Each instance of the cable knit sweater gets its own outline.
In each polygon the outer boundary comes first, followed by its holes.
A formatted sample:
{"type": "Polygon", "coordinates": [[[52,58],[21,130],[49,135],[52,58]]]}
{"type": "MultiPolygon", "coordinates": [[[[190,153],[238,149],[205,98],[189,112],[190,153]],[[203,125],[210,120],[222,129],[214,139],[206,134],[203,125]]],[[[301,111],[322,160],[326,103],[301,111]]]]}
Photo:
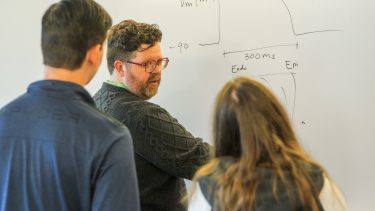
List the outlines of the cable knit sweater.
{"type": "Polygon", "coordinates": [[[152,210],[159,210],[178,211],[187,209],[180,203],[181,197],[187,192],[183,178],[188,179],[192,178],[196,170],[208,161],[209,157],[210,146],[199,138],[195,138],[174,118],[164,109],[153,103],[144,100],[124,88],[118,87],[104,82],[101,89],[93,96],[98,109],[116,118],[129,128],[133,138],[136,166],[138,177],[141,205],[141,209],[145,211],[152,210]]]}

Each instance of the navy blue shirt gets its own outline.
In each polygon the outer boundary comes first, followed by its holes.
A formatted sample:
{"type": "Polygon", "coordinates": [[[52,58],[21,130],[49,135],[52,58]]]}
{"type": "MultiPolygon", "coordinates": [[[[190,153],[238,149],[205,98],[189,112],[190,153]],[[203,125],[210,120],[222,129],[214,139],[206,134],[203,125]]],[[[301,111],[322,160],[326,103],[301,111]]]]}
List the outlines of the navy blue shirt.
{"type": "Polygon", "coordinates": [[[28,88],[27,92],[4,107],[0,111],[0,211],[35,210],[67,210],[71,211],[82,210],[139,210],[139,197],[134,158],[132,139],[127,128],[120,123],[96,110],[92,98],[84,88],[76,84],[60,81],[44,80],[32,83],[28,88]]]}

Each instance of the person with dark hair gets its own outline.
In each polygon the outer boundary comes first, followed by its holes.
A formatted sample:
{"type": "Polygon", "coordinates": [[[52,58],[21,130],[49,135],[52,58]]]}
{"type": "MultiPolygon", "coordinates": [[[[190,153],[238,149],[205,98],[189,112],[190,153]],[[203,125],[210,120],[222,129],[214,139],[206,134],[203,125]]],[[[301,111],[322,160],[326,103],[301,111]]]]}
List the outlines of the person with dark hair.
{"type": "Polygon", "coordinates": [[[104,112],[114,117],[129,127],[133,138],[136,166],[139,184],[141,207],[143,211],[153,210],[158,211],[177,211],[186,209],[180,201],[181,196],[187,193],[183,179],[191,179],[197,169],[208,161],[210,152],[210,146],[199,138],[194,137],[173,117],[163,108],[146,100],[156,95],[161,79],[162,70],[167,67],[169,59],[163,57],[160,45],[162,34],[157,25],[143,23],[139,23],[133,20],[124,20],[110,29],[108,37],[107,50],[107,63],[110,74],[110,80],[104,82],[101,88],[94,96],[97,107],[104,112]]]}
{"type": "Polygon", "coordinates": [[[83,88],[92,78],[96,73],[102,61],[103,47],[107,32],[112,24],[111,18],[104,8],[92,0],[63,0],[51,5],[44,14],[42,20],[42,44],[43,62],[45,66],[44,80],[36,81],[29,85],[27,92],[3,107],[0,111],[0,211],[35,210],[83,210],[120,210],[139,211],[139,197],[132,140],[129,130],[114,118],[109,117],[97,110],[90,94],[83,88]]]}
{"type": "Polygon", "coordinates": [[[246,210],[267,211],[291,211],[295,210],[308,211],[334,211],[345,210],[345,205],[341,193],[322,167],[305,153],[298,142],[286,112],[275,96],[263,85],[255,80],[244,77],[238,77],[228,82],[217,95],[214,113],[213,130],[213,135],[215,150],[215,156],[210,162],[197,171],[193,184],[193,190],[190,196],[190,203],[189,210],[196,210],[203,211],[207,210],[234,211],[246,210]]]}

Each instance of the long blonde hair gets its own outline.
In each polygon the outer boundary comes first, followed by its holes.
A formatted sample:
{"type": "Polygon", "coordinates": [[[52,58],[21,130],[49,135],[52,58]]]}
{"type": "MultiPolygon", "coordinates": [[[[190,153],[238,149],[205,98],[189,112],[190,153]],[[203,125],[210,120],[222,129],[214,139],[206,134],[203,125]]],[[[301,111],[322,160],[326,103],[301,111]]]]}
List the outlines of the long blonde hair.
{"type": "Polygon", "coordinates": [[[238,211],[243,210],[252,210],[257,193],[260,179],[256,174],[256,168],[264,166],[271,168],[275,172],[272,177],[272,194],[277,200],[280,183],[286,188],[291,203],[298,200],[304,210],[319,210],[317,199],[319,191],[310,174],[311,167],[315,168],[326,174],[323,168],[305,153],[298,142],[287,114],[283,107],[270,90],[260,83],[252,79],[244,77],[238,77],[225,85],[217,96],[214,113],[213,134],[214,144],[216,148],[214,159],[197,171],[194,181],[196,182],[197,178],[211,174],[216,169],[223,158],[230,157],[236,160],[225,171],[217,175],[218,188],[215,195],[215,207],[220,210],[238,211]],[[292,180],[287,180],[285,170],[289,170],[292,180]],[[295,187],[293,192],[287,187],[295,187]]]}

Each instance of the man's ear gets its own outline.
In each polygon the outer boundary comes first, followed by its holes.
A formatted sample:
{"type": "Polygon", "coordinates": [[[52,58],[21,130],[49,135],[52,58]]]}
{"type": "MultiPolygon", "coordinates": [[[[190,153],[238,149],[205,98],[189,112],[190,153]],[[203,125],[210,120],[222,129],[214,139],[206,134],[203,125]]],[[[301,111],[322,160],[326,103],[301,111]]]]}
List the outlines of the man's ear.
{"type": "Polygon", "coordinates": [[[89,49],[87,53],[88,62],[92,64],[100,64],[102,60],[103,49],[101,44],[97,44],[89,49]]]}
{"type": "Polygon", "coordinates": [[[121,78],[124,77],[126,69],[125,70],[126,66],[125,64],[123,67],[123,62],[119,60],[115,60],[114,65],[114,71],[116,71],[116,72],[121,78]]]}

